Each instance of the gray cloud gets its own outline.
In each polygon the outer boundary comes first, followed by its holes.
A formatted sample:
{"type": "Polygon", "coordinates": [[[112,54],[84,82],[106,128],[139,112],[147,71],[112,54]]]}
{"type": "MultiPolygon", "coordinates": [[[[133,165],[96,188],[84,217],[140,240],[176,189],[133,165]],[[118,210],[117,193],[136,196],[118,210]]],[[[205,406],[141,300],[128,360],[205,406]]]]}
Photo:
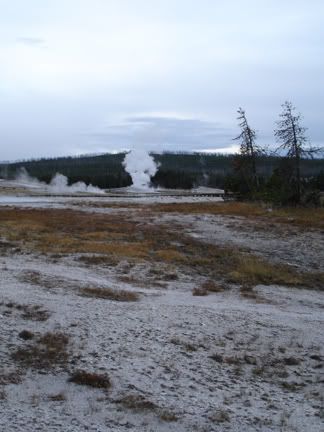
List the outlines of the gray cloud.
{"type": "Polygon", "coordinates": [[[122,148],[127,148],[139,144],[151,150],[194,150],[210,148],[214,149],[226,147],[233,144],[232,139],[235,135],[235,131],[221,126],[220,124],[196,119],[182,119],[169,117],[149,116],[128,117],[125,122],[119,125],[110,125],[104,131],[87,134],[98,143],[105,144],[109,147],[122,148]]]}

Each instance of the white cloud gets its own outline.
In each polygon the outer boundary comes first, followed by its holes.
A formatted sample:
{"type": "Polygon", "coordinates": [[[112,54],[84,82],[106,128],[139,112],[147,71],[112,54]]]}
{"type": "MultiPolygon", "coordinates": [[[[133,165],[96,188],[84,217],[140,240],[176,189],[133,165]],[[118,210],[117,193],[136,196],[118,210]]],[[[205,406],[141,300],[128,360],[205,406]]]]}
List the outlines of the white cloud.
{"type": "Polygon", "coordinates": [[[132,129],[140,128],[139,118],[154,117],[149,127],[157,131],[156,146],[171,146],[174,141],[185,150],[192,148],[206,148],[198,139],[204,138],[212,149],[224,144],[220,141],[214,146],[215,130],[208,136],[205,123],[217,123],[229,131],[236,128],[235,111],[241,104],[246,110],[251,123],[261,132],[260,136],[272,136],[273,124],[285,99],[291,99],[304,114],[312,137],[318,141],[324,136],[321,115],[324,111],[323,14],[323,1],[313,0],[310,5],[301,0],[261,2],[254,0],[239,1],[195,0],[120,0],[116,1],[96,0],[77,0],[45,2],[38,0],[23,2],[16,0],[6,1],[0,0],[0,113],[2,121],[0,125],[0,142],[6,142],[6,149],[0,149],[9,157],[17,157],[21,154],[33,156],[51,154],[54,147],[57,152],[68,153],[75,149],[116,148],[116,143],[121,146],[132,129]],[[108,142],[98,138],[107,123],[115,125],[128,118],[124,133],[110,128],[108,142]],[[95,131],[96,135],[87,135],[87,131],[95,131]],[[118,136],[113,143],[113,133],[118,136]]]}

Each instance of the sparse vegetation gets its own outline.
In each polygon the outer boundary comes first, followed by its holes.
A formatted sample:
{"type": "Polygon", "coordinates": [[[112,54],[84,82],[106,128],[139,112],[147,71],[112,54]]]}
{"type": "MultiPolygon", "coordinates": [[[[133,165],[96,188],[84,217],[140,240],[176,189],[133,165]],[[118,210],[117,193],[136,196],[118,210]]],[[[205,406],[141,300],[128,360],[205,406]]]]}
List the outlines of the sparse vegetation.
{"type": "Polygon", "coordinates": [[[271,303],[274,301],[271,299],[267,299],[260,294],[254,287],[248,284],[243,284],[240,288],[240,293],[241,297],[247,299],[247,300],[251,300],[257,303],[271,303]]]}
{"type": "Polygon", "coordinates": [[[78,288],[79,284],[77,281],[71,281],[56,275],[55,276],[46,274],[47,273],[42,273],[38,271],[31,270],[31,271],[25,270],[18,275],[18,279],[20,282],[32,284],[48,290],[55,290],[59,288],[63,288],[66,290],[70,289],[71,290],[78,288]]]}
{"type": "Polygon", "coordinates": [[[103,288],[95,287],[93,288],[83,288],[79,290],[80,295],[87,297],[90,297],[103,299],[124,302],[131,302],[138,301],[140,297],[138,292],[133,291],[124,290],[120,290],[109,288],[103,288]]]}
{"type": "MultiPolygon", "coordinates": [[[[148,277],[144,278],[140,278],[139,276],[127,275],[117,277],[118,281],[125,283],[130,284],[133,286],[144,288],[159,287],[164,288],[168,285],[166,283],[160,280],[153,279],[148,277]]],[[[164,280],[163,276],[160,278],[164,280]]]]}
{"type": "Polygon", "coordinates": [[[39,305],[31,305],[21,304],[14,302],[10,302],[5,304],[7,314],[13,310],[14,310],[18,311],[21,315],[22,318],[26,320],[37,321],[45,321],[49,318],[50,314],[49,310],[44,309],[39,305]]]}
{"type": "Polygon", "coordinates": [[[298,208],[294,207],[274,208],[256,203],[234,201],[222,203],[218,202],[212,203],[208,202],[200,203],[183,203],[161,204],[155,204],[150,207],[151,212],[159,213],[202,214],[207,214],[235,216],[246,218],[264,223],[267,230],[267,223],[278,223],[300,227],[304,227],[318,229],[324,229],[324,208],[317,208],[316,210],[308,208],[298,208]]]}
{"type": "Polygon", "coordinates": [[[244,285],[243,293],[247,294],[249,291],[251,295],[255,295],[251,290],[252,287],[258,284],[273,284],[298,287],[299,286],[322,289],[324,288],[324,274],[308,273],[300,273],[288,266],[284,265],[273,265],[260,258],[251,255],[238,257],[235,270],[229,272],[228,277],[228,281],[244,285]]]}
{"type": "Polygon", "coordinates": [[[206,289],[208,292],[213,293],[217,293],[225,291],[225,287],[223,285],[212,280],[207,280],[202,284],[202,288],[206,289]]]}
{"type": "Polygon", "coordinates": [[[290,356],[291,357],[285,357],[283,360],[285,365],[290,366],[295,366],[299,365],[301,361],[298,358],[290,356]]]}
{"type": "Polygon", "coordinates": [[[50,395],[49,394],[48,398],[50,401],[57,402],[62,402],[66,401],[66,395],[62,392],[59,393],[50,395]]]}
{"type": "Polygon", "coordinates": [[[87,386],[95,388],[105,389],[109,389],[111,386],[111,381],[107,374],[99,374],[82,370],[78,370],[73,373],[69,379],[69,382],[75,383],[75,384],[87,386]]]}
{"type": "Polygon", "coordinates": [[[157,413],[159,418],[163,421],[166,422],[175,422],[179,420],[179,418],[174,412],[164,409],[159,409],[157,413]]]}
{"type": "Polygon", "coordinates": [[[23,319],[35,321],[45,321],[49,318],[50,314],[50,312],[44,309],[37,305],[31,306],[33,305],[24,305],[22,311],[23,309],[22,317],[23,319]]]}
{"type": "MultiPolygon", "coordinates": [[[[69,336],[59,332],[40,334],[47,324],[24,322],[21,318],[35,320],[39,311],[47,312],[45,306],[23,305],[3,299],[0,312],[8,317],[9,327],[17,319],[8,348],[18,344],[9,361],[17,367],[16,371],[0,374],[0,384],[19,382],[27,370],[34,376],[70,371],[69,392],[53,393],[48,389],[44,396],[28,394],[28,403],[41,404],[46,401],[57,408],[66,400],[75,402],[75,394],[84,393],[86,387],[105,390],[111,387],[111,378],[102,372],[103,361],[107,361],[116,378],[114,408],[122,417],[128,409],[127,416],[154,418],[159,427],[166,428],[161,422],[188,421],[188,412],[174,401],[183,391],[185,400],[191,402],[192,395],[202,395],[205,424],[206,428],[231,427],[225,423],[235,422],[237,405],[246,407],[248,415],[255,396],[266,404],[277,392],[288,407],[292,397],[302,395],[305,372],[314,381],[306,388],[311,401],[320,397],[309,393],[319,388],[314,378],[323,364],[320,347],[288,344],[287,338],[295,336],[294,328],[287,333],[281,309],[282,322],[274,323],[269,313],[264,321],[261,315],[265,308],[258,309],[257,303],[270,299],[269,312],[276,311],[276,287],[263,288],[256,285],[276,284],[297,287],[321,288],[323,274],[299,271],[291,265],[275,265],[245,249],[232,246],[209,244],[189,234],[191,226],[146,224],[142,220],[155,214],[150,206],[135,214],[121,213],[93,214],[62,210],[34,210],[28,209],[0,211],[0,231],[13,238],[13,244],[25,251],[39,254],[39,261],[51,263],[47,271],[23,271],[12,274],[22,283],[28,283],[28,289],[44,300],[44,305],[53,307],[53,316],[49,324],[55,327],[72,304],[73,312],[67,323],[80,351],[71,356],[69,336]],[[168,290],[157,289],[147,295],[144,302],[135,305],[105,303],[103,308],[98,306],[108,300],[125,302],[139,300],[143,294],[132,290],[166,286],[168,290]],[[226,403],[232,409],[215,409],[214,401],[210,398],[218,384],[228,398],[226,403]],[[169,291],[180,288],[182,295],[187,296],[188,304],[170,303],[169,291]],[[214,295],[209,298],[190,300],[190,293],[182,287],[195,286],[192,294],[214,295]],[[134,374],[126,391],[127,380],[116,379],[129,371],[134,374]],[[240,311],[238,291],[241,297],[255,302],[252,307],[245,301],[240,311]],[[155,317],[155,306],[162,301],[157,295],[165,296],[166,300],[155,317]],[[157,378],[157,390],[150,388],[149,377],[157,378]],[[207,300],[223,303],[220,308],[210,308],[207,300]],[[118,290],[122,282],[133,287],[129,290],[118,290]],[[77,266],[65,275],[61,270],[71,265],[77,266]],[[233,388],[243,388],[241,396],[230,389],[233,382],[233,388]],[[65,256],[57,266],[50,260],[65,256]],[[109,320],[97,321],[112,310],[109,320]],[[154,308],[150,309],[150,296],[154,297],[154,308]],[[138,384],[142,376],[146,376],[143,387],[138,384]],[[89,298],[79,300],[70,293],[89,298]],[[234,299],[234,314],[231,309],[230,299],[234,299]],[[91,318],[95,314],[97,322],[93,324],[91,318]],[[99,342],[91,337],[102,337],[99,342]],[[253,395],[246,394],[251,387],[253,395]],[[267,292],[265,300],[260,294],[267,292]],[[156,394],[161,391],[163,399],[156,394]],[[87,280],[95,281],[92,286],[87,280]]],[[[89,414],[93,415],[113,401],[104,390],[89,403],[89,414]]],[[[277,223],[263,208],[247,204],[245,218],[251,209],[257,214],[254,218],[266,225],[277,223]]],[[[306,295],[278,287],[278,301],[288,292],[302,304],[306,295]]],[[[309,302],[319,298],[320,293],[310,293],[309,302]]],[[[16,298],[5,293],[6,298],[16,298]]],[[[7,397],[12,398],[11,388],[7,397]]],[[[212,210],[212,204],[205,205],[212,210]]]]}
{"type": "Polygon", "coordinates": [[[303,386],[304,385],[300,384],[294,382],[282,381],[281,384],[282,388],[290,392],[295,392],[300,390],[303,386]]]}
{"type": "MultiPolygon", "coordinates": [[[[274,284],[324,289],[324,273],[302,273],[291,267],[284,264],[274,265],[255,255],[232,247],[209,244],[189,236],[177,229],[177,243],[174,242],[175,232],[173,228],[160,225],[138,225],[135,221],[124,216],[92,214],[62,210],[18,210],[1,210],[0,215],[0,233],[5,234],[25,248],[45,253],[52,253],[56,251],[67,253],[95,253],[132,262],[160,263],[164,265],[176,265],[182,272],[207,276],[212,280],[221,280],[242,285],[274,284]]],[[[248,215],[252,209],[255,214],[263,215],[267,212],[260,207],[249,205],[239,205],[236,211],[246,210],[248,215]]],[[[227,208],[226,204],[207,204],[208,209],[218,209],[222,212],[227,208]]],[[[90,286],[89,290],[81,291],[81,295],[104,296],[105,292],[92,292],[90,286]]],[[[38,275],[32,274],[33,283],[50,283],[38,275]]],[[[194,204],[189,204],[196,211],[204,212],[204,204],[200,207],[194,204]]],[[[182,207],[183,211],[188,211],[188,205],[174,205],[173,211],[182,207]]],[[[301,212],[300,223],[306,224],[305,213],[301,212]]],[[[210,286],[209,291],[216,290],[210,286]]],[[[53,279],[52,284],[58,283],[53,279]]],[[[323,218],[318,226],[323,223],[323,218]]]]}
{"type": "Polygon", "coordinates": [[[193,288],[192,292],[193,296],[205,296],[209,294],[210,293],[217,293],[222,292],[225,290],[224,286],[217,283],[212,280],[208,280],[201,284],[201,286],[195,287],[193,288]]]}
{"type": "Polygon", "coordinates": [[[257,366],[252,369],[252,374],[256,376],[263,376],[266,372],[265,366],[263,365],[261,366],[257,366]]]}
{"type": "Polygon", "coordinates": [[[157,405],[140,394],[129,394],[115,401],[115,402],[124,406],[125,408],[130,409],[136,411],[155,410],[157,407],[157,405]]]}
{"type": "Polygon", "coordinates": [[[219,363],[223,363],[224,360],[222,355],[215,353],[211,355],[210,358],[215,361],[219,363]]]}
{"type": "Polygon", "coordinates": [[[19,384],[21,381],[21,375],[19,371],[17,370],[9,372],[2,372],[0,375],[0,385],[17,384],[19,384]]]}
{"type": "Polygon", "coordinates": [[[84,255],[79,257],[78,256],[78,261],[90,266],[94,265],[95,266],[99,265],[110,266],[115,266],[117,265],[119,261],[115,256],[111,255],[84,255]]]}
{"type": "Polygon", "coordinates": [[[180,338],[175,336],[170,339],[170,342],[175,345],[181,346],[183,348],[188,352],[193,352],[198,350],[198,346],[190,342],[183,340],[180,338]]]}
{"type": "Polygon", "coordinates": [[[229,422],[230,420],[230,415],[228,411],[224,409],[221,408],[221,409],[214,410],[216,411],[210,415],[209,418],[212,422],[216,423],[220,423],[229,422]]]}
{"type": "Polygon", "coordinates": [[[236,366],[241,364],[242,363],[242,359],[238,356],[227,356],[223,358],[224,363],[225,363],[229,365],[236,365],[236,366]]]}
{"type": "Polygon", "coordinates": [[[208,293],[207,289],[202,286],[198,287],[193,288],[192,293],[193,296],[204,296],[208,295],[208,293]]]}
{"type": "Polygon", "coordinates": [[[245,298],[247,299],[251,299],[256,300],[258,296],[256,292],[254,290],[252,286],[248,285],[242,285],[240,288],[240,295],[245,298]]]}
{"type": "Polygon", "coordinates": [[[48,332],[24,346],[17,349],[12,355],[12,359],[26,367],[37,369],[51,369],[59,366],[62,367],[66,367],[69,357],[68,348],[69,338],[65,333],[59,332],[48,332]]]}

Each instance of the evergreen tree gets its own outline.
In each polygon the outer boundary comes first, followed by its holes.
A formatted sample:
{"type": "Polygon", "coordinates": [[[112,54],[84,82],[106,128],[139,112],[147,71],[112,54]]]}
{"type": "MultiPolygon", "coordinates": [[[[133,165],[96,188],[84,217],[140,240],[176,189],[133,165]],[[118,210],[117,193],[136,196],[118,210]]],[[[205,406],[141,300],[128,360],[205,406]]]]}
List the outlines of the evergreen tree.
{"type": "Polygon", "coordinates": [[[260,156],[265,152],[256,143],[256,131],[250,127],[246,117],[245,111],[241,108],[238,108],[238,114],[239,126],[242,132],[233,140],[238,140],[240,143],[240,153],[235,159],[235,169],[243,178],[246,184],[247,188],[246,192],[250,192],[254,193],[258,190],[259,182],[256,165],[258,156],[260,156]]]}
{"type": "Polygon", "coordinates": [[[282,106],[283,110],[280,115],[280,119],[277,123],[277,128],[275,131],[276,140],[281,143],[276,152],[286,151],[286,156],[289,162],[291,168],[287,177],[287,181],[293,189],[294,200],[297,204],[301,202],[302,189],[301,162],[302,158],[313,157],[315,153],[319,152],[321,150],[307,146],[308,141],[305,134],[307,129],[301,125],[301,113],[296,113],[296,109],[291,102],[286,101],[282,106]]]}

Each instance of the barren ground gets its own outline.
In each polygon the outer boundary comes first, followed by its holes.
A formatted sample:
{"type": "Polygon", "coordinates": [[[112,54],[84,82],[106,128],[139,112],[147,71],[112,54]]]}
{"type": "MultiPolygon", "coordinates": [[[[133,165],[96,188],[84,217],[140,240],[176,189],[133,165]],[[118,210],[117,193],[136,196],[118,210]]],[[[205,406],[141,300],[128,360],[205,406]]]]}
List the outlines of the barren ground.
{"type": "Polygon", "coordinates": [[[250,210],[205,197],[144,198],[36,197],[23,190],[19,198],[7,188],[0,201],[0,365],[0,383],[1,431],[117,431],[187,431],[200,432],[223,431],[324,431],[323,383],[324,353],[323,347],[324,295],[324,238],[321,217],[300,215],[295,221],[250,210]]]}

